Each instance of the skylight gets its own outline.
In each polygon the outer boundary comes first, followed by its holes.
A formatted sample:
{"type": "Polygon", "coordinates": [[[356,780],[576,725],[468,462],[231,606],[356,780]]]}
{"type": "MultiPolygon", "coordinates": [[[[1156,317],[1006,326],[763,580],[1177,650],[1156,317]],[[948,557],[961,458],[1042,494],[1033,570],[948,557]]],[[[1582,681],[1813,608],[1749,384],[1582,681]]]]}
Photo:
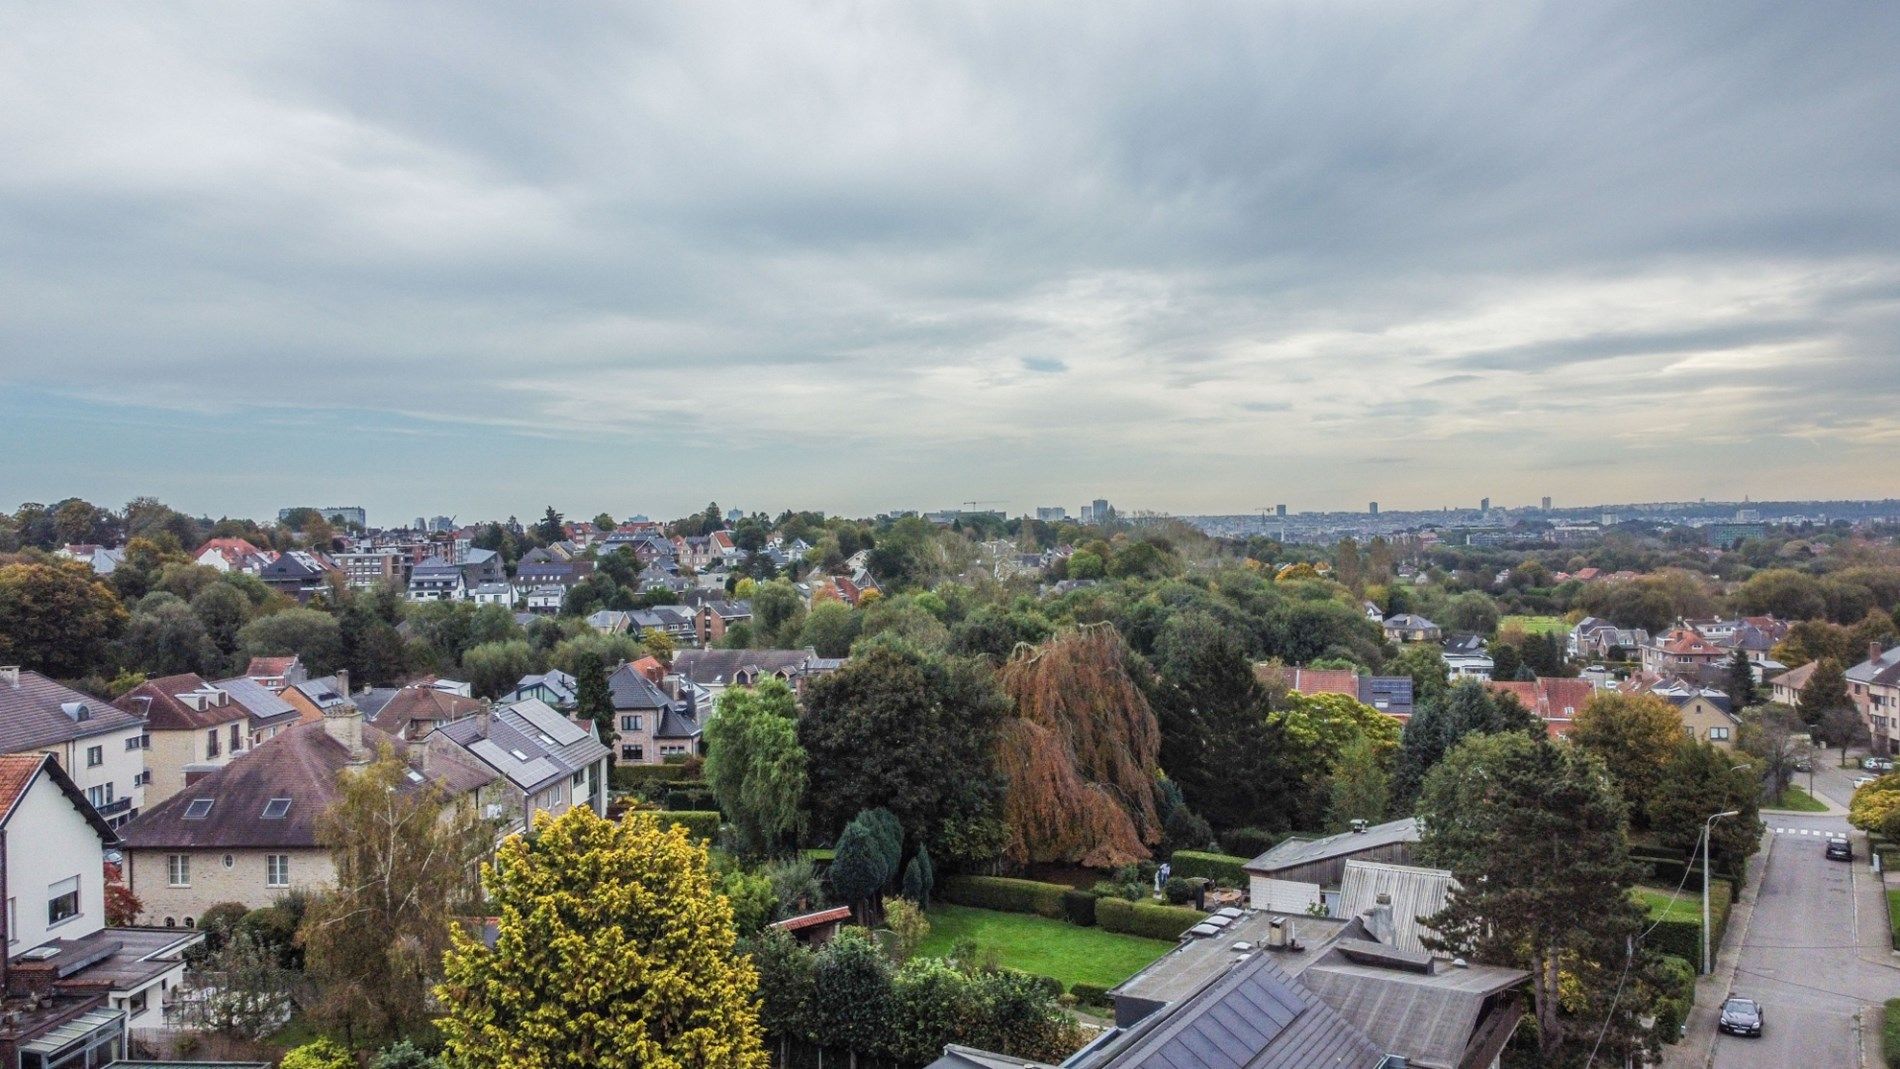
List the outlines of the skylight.
{"type": "Polygon", "coordinates": [[[262,819],[269,820],[284,820],[293,800],[286,797],[276,797],[268,800],[262,814],[262,819]]]}
{"type": "Polygon", "coordinates": [[[202,820],[208,818],[214,803],[214,799],[206,798],[197,798],[190,802],[184,815],[185,820],[202,820]]]}

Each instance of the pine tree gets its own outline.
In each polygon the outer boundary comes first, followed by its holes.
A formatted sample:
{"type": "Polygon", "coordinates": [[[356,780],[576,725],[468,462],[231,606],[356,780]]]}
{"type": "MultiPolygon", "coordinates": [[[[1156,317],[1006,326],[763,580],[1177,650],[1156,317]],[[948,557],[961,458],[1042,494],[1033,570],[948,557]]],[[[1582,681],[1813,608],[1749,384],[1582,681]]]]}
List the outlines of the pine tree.
{"type": "Polygon", "coordinates": [[[1730,699],[1732,709],[1739,712],[1756,704],[1758,697],[1753,667],[1742,650],[1736,649],[1726,667],[1726,691],[1730,699]]]}
{"type": "Polygon", "coordinates": [[[581,658],[575,674],[577,678],[576,711],[577,716],[594,722],[603,738],[612,740],[615,730],[613,719],[615,710],[606,665],[597,657],[589,655],[581,658]]]}
{"type": "Polygon", "coordinates": [[[487,884],[492,909],[500,917],[495,948],[456,927],[437,994],[449,1011],[438,1023],[445,1040],[445,1069],[590,1069],[605,1065],[668,1069],[766,1069],[756,1004],[757,974],[749,960],[736,952],[731,905],[714,890],[706,852],[679,825],[662,829],[656,817],[638,812],[615,824],[582,805],[555,819],[539,814],[532,835],[509,837],[498,850],[487,884]]]}

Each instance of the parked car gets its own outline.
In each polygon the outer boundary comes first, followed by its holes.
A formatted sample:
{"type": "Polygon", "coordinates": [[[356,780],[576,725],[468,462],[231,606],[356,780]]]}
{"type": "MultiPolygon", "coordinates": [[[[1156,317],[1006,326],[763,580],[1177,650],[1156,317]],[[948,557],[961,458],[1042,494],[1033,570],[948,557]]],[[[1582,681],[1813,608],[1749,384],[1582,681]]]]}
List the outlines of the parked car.
{"type": "Polygon", "coordinates": [[[1803,755],[1795,757],[1792,761],[1791,766],[1796,772],[1807,773],[1813,770],[1812,764],[1808,756],[1803,755]]]}
{"type": "Polygon", "coordinates": [[[1862,759],[1861,766],[1864,770],[1884,773],[1893,771],[1894,763],[1891,758],[1875,756],[1867,756],[1862,759]]]}
{"type": "Polygon", "coordinates": [[[1827,841],[1825,855],[1828,860],[1853,861],[1854,855],[1850,840],[1843,836],[1833,836],[1827,841]]]}
{"type": "Polygon", "coordinates": [[[1718,1023],[1719,1031],[1740,1036],[1761,1036],[1763,1028],[1763,1011],[1761,1005],[1750,997],[1731,996],[1722,1005],[1718,1023]]]}
{"type": "Polygon", "coordinates": [[[1857,790],[1866,785],[1876,782],[1879,777],[1869,776],[1864,776],[1854,779],[1853,784],[1854,789],[1857,790]]]}

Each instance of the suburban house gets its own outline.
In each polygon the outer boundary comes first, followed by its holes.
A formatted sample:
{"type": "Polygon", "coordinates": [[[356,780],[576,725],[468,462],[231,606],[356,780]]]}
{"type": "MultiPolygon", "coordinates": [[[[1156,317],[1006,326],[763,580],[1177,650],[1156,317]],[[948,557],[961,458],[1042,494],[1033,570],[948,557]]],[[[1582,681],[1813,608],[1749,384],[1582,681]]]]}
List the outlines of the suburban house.
{"type": "Polygon", "coordinates": [[[801,691],[807,679],[840,668],[843,660],[819,657],[810,647],[800,650],[727,649],[705,649],[683,650],[674,655],[670,675],[701,688],[713,699],[728,686],[750,686],[765,678],[776,677],[786,681],[797,691],[801,691]]]}
{"type": "MultiPolygon", "coordinates": [[[[407,754],[403,741],[364,723],[355,707],[344,704],[317,723],[298,724],[268,744],[251,750],[144,813],[125,829],[127,880],[149,914],[168,925],[193,923],[213,904],[236,901],[250,908],[265,907],[293,888],[322,888],[335,879],[331,853],[317,835],[321,815],[339,795],[339,773],[368,764],[383,745],[407,754]]],[[[414,787],[431,780],[453,795],[469,794],[489,780],[490,773],[443,761],[439,767],[409,777],[414,787]]]]}
{"type": "MultiPolygon", "coordinates": [[[[1065,1069],[1395,1069],[1482,1069],[1495,1063],[1525,1011],[1518,991],[1529,977],[1522,969],[1458,963],[1407,944],[1405,906],[1389,893],[1362,912],[1340,920],[1231,908],[1218,911],[1188,931],[1176,947],[1109,991],[1115,1012],[1112,1026],[1063,1063],[1065,1069]]],[[[1042,1069],[1037,1064],[952,1044],[929,1069],[1042,1069]]]]}
{"type": "MultiPolygon", "coordinates": [[[[1402,722],[1408,721],[1414,711],[1414,680],[1409,676],[1361,676],[1349,669],[1340,670],[1296,668],[1281,672],[1291,690],[1302,694],[1311,695],[1332,693],[1348,696],[1398,719],[1402,722]]],[[[1264,666],[1256,666],[1256,675],[1263,675],[1268,669],[1264,666]]]]}
{"type": "Polygon", "coordinates": [[[1612,659],[1612,651],[1620,651],[1622,659],[1628,659],[1650,640],[1649,632],[1639,628],[1620,628],[1608,621],[1593,617],[1585,617],[1569,633],[1567,644],[1570,656],[1600,659],[1612,659]]]}
{"type": "Polygon", "coordinates": [[[431,734],[419,744],[421,774],[432,777],[444,769],[458,766],[483,770],[488,774],[473,794],[483,816],[500,824],[501,835],[530,828],[535,814],[544,811],[555,817],[576,806],[589,806],[599,815],[606,811],[609,749],[598,740],[591,725],[579,725],[540,700],[528,699],[447,724],[431,734]]]}
{"type": "Polygon", "coordinates": [[[1690,694],[1664,696],[1680,713],[1684,730],[1689,737],[1698,741],[1707,742],[1724,749],[1731,749],[1735,746],[1740,726],[1740,719],[1732,709],[1731,702],[1725,695],[1690,694]]]}
{"type": "Polygon", "coordinates": [[[1466,678],[1486,680],[1491,678],[1495,665],[1487,650],[1485,641],[1482,636],[1466,634],[1450,636],[1445,643],[1441,655],[1452,681],[1466,678]]]}
{"type": "Polygon", "coordinates": [[[311,722],[321,719],[324,714],[337,707],[349,702],[348,672],[340,672],[335,675],[301,682],[285,690],[281,696],[297,710],[300,722],[311,722]]]}
{"type": "Polygon", "coordinates": [[[1730,656],[1730,651],[1692,628],[1678,625],[1640,647],[1641,668],[1644,672],[1659,675],[1685,675],[1701,679],[1707,671],[1718,669],[1730,656]]]}
{"type": "Polygon", "coordinates": [[[1289,838],[1242,866],[1249,879],[1249,904],[1252,909],[1281,913],[1334,915],[1349,860],[1410,865],[1413,845],[1420,839],[1417,819],[1407,818],[1367,827],[1361,822],[1349,831],[1317,839],[1289,838]]]}
{"type": "Polygon", "coordinates": [[[518,584],[513,588],[529,613],[537,615],[550,616],[559,614],[564,606],[571,587],[558,583],[545,583],[526,588],[518,584]]]}
{"type": "Polygon", "coordinates": [[[367,550],[355,550],[334,554],[332,559],[342,571],[349,586],[358,590],[371,590],[386,584],[407,584],[411,562],[404,553],[397,549],[383,548],[367,550]]]}
{"type": "Polygon", "coordinates": [[[267,657],[251,657],[243,675],[256,681],[273,693],[280,693],[288,687],[305,681],[308,676],[297,655],[267,657]]]}
{"type": "Polygon", "coordinates": [[[602,609],[589,614],[585,619],[588,625],[598,633],[610,635],[626,633],[632,628],[632,615],[629,611],[602,609]]]}
{"type": "Polygon", "coordinates": [[[697,713],[700,692],[686,687],[676,699],[633,664],[621,664],[609,676],[608,681],[614,704],[614,737],[609,741],[619,762],[629,764],[659,764],[670,758],[678,759],[697,753],[703,725],[697,713]]]}
{"type": "Polygon", "coordinates": [[[301,602],[307,602],[311,597],[328,589],[332,577],[344,578],[342,571],[321,552],[303,550],[294,550],[278,554],[276,558],[257,572],[259,578],[267,585],[301,602]]]}
{"type": "Polygon", "coordinates": [[[1798,707],[1801,692],[1807,685],[1819,664],[1812,661],[1781,673],[1772,677],[1769,682],[1771,700],[1792,707],[1798,707]]]}
{"type": "Polygon", "coordinates": [[[695,615],[695,629],[697,641],[703,646],[708,646],[723,636],[732,626],[749,621],[752,615],[750,603],[740,600],[711,600],[700,604],[695,615]]]}
{"type": "Polygon", "coordinates": [[[1444,633],[1440,626],[1423,617],[1410,613],[1396,615],[1386,619],[1382,625],[1386,640],[1400,644],[1440,641],[1444,633]]]}
{"type": "Polygon", "coordinates": [[[1877,642],[1869,646],[1867,659],[1845,670],[1850,697],[1859,709],[1869,733],[1873,752],[1890,755],[1900,751],[1900,648],[1882,651],[1877,642]]]}
{"type": "Polygon", "coordinates": [[[1596,686],[1580,678],[1539,677],[1532,681],[1490,681],[1486,684],[1493,692],[1512,696],[1524,707],[1536,715],[1544,724],[1550,738],[1561,738],[1568,735],[1576,716],[1596,693],[1596,686]]]}
{"type": "Polygon", "coordinates": [[[113,573],[124,558],[124,548],[107,547],[95,544],[65,544],[53,554],[57,557],[85,564],[100,576],[107,576],[113,573]]]}
{"type": "Polygon", "coordinates": [[[524,676],[510,692],[497,700],[497,704],[505,705],[529,699],[539,700],[559,710],[566,711],[571,710],[577,702],[579,685],[576,677],[556,669],[550,669],[547,673],[524,676]]]}
{"type": "Polygon", "coordinates": [[[496,605],[506,608],[512,608],[516,602],[516,588],[507,582],[488,582],[475,587],[469,594],[469,599],[478,605],[496,605]]]}
{"type": "Polygon", "coordinates": [[[634,610],[629,613],[630,631],[636,635],[650,629],[664,634],[675,641],[676,645],[689,645],[697,641],[697,623],[694,611],[684,605],[665,605],[642,610],[634,610]]]}
{"type": "Polygon", "coordinates": [[[118,834],[100,818],[59,763],[42,754],[0,756],[0,873],[4,873],[6,950],[0,958],[0,986],[8,997],[4,1025],[0,1025],[0,1066],[102,1066],[125,1053],[128,1030],[163,1028],[165,999],[184,980],[184,952],[203,938],[200,932],[106,925],[104,850],[120,846],[118,834]]]}
{"type": "Polygon", "coordinates": [[[110,827],[117,829],[139,813],[145,804],[146,748],[145,721],[140,717],[66,687],[32,671],[0,666],[0,754],[52,755],[110,827]]]}
{"type": "Polygon", "coordinates": [[[419,681],[401,687],[369,717],[369,722],[382,731],[406,740],[418,740],[445,724],[476,715],[486,707],[486,703],[441,687],[433,681],[419,681]]]}
{"type": "Polygon", "coordinates": [[[416,565],[411,572],[406,593],[407,599],[413,602],[436,601],[459,601],[467,599],[469,591],[461,568],[436,555],[416,565]]]}
{"type": "Polygon", "coordinates": [[[247,676],[211,684],[192,672],[146,681],[114,701],[114,707],[145,719],[147,736],[145,804],[153,807],[183,790],[197,778],[223,766],[259,742],[300,721],[295,707],[247,676]]]}
{"type": "Polygon", "coordinates": [[[233,537],[211,538],[192,554],[195,563],[223,572],[238,572],[257,574],[274,559],[275,554],[260,549],[245,539],[233,537]]]}

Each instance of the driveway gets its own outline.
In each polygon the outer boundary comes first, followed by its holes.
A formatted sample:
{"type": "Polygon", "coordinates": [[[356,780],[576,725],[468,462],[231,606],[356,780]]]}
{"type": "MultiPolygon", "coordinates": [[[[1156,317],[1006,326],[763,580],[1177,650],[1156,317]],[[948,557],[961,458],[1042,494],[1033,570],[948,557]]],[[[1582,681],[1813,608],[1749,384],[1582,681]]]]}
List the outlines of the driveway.
{"type": "MultiPolygon", "coordinates": [[[[1877,1045],[1878,1012],[1866,1012],[1864,1037],[1858,1015],[1900,994],[1900,971],[1889,948],[1883,890],[1861,855],[1851,864],[1824,859],[1826,837],[1850,830],[1839,815],[1763,813],[1766,835],[1763,880],[1734,958],[1733,992],[1757,998],[1764,1006],[1766,1026],[1762,1038],[1716,1037],[1713,1065],[1725,1069],[1859,1069],[1862,1043],[1877,1045]]],[[[1832,801],[1837,794],[1822,768],[1816,767],[1816,789],[1832,801]]],[[[1856,854],[1864,854],[1864,841],[1857,841],[1856,854]]]]}

